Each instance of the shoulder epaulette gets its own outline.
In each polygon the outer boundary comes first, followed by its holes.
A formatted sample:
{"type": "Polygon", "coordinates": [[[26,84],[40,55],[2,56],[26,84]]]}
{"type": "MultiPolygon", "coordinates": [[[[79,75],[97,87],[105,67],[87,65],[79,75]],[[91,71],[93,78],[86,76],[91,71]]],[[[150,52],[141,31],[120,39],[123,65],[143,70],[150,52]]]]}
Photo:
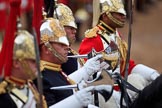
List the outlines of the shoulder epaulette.
{"type": "Polygon", "coordinates": [[[7,92],[6,88],[7,88],[8,83],[6,81],[2,81],[1,83],[0,81],[0,94],[3,94],[7,92]]]}
{"type": "Polygon", "coordinates": [[[85,33],[85,37],[88,38],[92,38],[97,36],[97,31],[98,33],[99,29],[97,26],[93,28],[86,31],[85,33]]]}

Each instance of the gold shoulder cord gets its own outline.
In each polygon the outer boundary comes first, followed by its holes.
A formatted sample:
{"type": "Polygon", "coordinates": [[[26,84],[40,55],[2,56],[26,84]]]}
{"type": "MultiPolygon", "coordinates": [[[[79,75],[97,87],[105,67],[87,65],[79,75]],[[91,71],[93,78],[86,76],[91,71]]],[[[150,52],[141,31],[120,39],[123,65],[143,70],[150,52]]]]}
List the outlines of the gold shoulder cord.
{"type": "MultiPolygon", "coordinates": [[[[39,104],[40,103],[40,99],[38,90],[37,89],[31,80],[28,81],[28,86],[31,90],[34,96],[36,103],[39,104]]],[[[47,105],[47,103],[44,96],[42,96],[42,102],[43,108],[48,108],[47,105]]]]}
{"type": "Polygon", "coordinates": [[[75,81],[74,81],[67,76],[62,70],[61,73],[71,85],[76,84],[75,81]]]}
{"type": "Polygon", "coordinates": [[[118,36],[116,37],[119,48],[119,49],[121,56],[121,66],[120,64],[121,72],[123,72],[124,71],[126,63],[127,50],[128,48],[127,44],[124,40],[120,40],[122,39],[118,36]]]}

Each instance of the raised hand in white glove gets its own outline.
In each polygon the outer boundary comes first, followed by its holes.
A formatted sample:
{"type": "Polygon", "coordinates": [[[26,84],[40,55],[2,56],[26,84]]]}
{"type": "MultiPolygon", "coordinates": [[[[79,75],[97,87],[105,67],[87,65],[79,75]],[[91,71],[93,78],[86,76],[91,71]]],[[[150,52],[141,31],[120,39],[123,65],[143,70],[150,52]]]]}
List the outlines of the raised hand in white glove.
{"type": "Polygon", "coordinates": [[[96,72],[100,70],[100,59],[102,56],[103,55],[98,55],[92,58],[87,60],[83,67],[86,73],[90,76],[94,74],[96,72]]]}
{"type": "Polygon", "coordinates": [[[101,69],[100,67],[100,71],[102,71],[102,69],[108,69],[110,65],[106,62],[104,60],[100,65],[101,69]]]}
{"type": "Polygon", "coordinates": [[[86,86],[87,88],[87,83],[83,80],[77,84],[79,90],[84,89],[86,86]]]}
{"type": "Polygon", "coordinates": [[[92,103],[93,101],[92,92],[90,92],[94,90],[94,86],[92,86],[82,89],[74,94],[75,95],[77,100],[85,107],[92,103]]]}
{"type": "Polygon", "coordinates": [[[93,101],[93,99],[92,92],[90,92],[95,90],[98,91],[104,90],[110,93],[111,96],[113,94],[111,94],[113,87],[110,85],[98,85],[96,86],[90,86],[81,90],[76,93],[75,94],[76,97],[82,105],[87,106],[89,107],[87,108],[99,108],[96,106],[92,105],[93,101]]]}
{"type": "Polygon", "coordinates": [[[103,55],[98,55],[92,58],[87,60],[87,61],[82,68],[79,69],[68,76],[70,78],[77,83],[78,83],[82,80],[88,80],[90,76],[94,74],[96,72],[100,70],[100,59],[102,56],[103,55]]]}

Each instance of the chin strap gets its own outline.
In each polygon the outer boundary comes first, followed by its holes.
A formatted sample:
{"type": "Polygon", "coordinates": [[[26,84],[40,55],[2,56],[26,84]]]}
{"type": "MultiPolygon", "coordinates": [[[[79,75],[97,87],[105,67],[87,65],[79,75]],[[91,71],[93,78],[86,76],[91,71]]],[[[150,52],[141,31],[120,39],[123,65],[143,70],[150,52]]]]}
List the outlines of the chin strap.
{"type": "Polygon", "coordinates": [[[49,50],[50,51],[51,51],[52,55],[53,53],[55,57],[56,56],[61,62],[65,63],[67,60],[63,57],[53,48],[49,42],[46,42],[45,45],[49,50]]]}
{"type": "Polygon", "coordinates": [[[108,13],[107,16],[116,24],[122,27],[124,26],[124,23],[120,21],[113,17],[111,13],[108,13]]]}

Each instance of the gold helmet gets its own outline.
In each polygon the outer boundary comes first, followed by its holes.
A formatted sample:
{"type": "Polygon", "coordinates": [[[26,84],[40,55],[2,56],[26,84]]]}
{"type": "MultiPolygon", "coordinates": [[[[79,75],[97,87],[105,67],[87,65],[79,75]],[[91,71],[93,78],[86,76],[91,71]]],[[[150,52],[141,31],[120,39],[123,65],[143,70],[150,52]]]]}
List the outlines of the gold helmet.
{"type": "Polygon", "coordinates": [[[19,60],[20,61],[22,66],[24,70],[24,72],[27,76],[28,74],[28,78],[33,80],[34,79],[36,78],[36,70],[33,70],[27,62],[26,59],[29,59],[36,60],[36,56],[34,48],[35,48],[34,45],[34,39],[33,35],[32,35],[28,32],[24,30],[18,30],[17,35],[14,41],[13,59],[15,60],[19,60]]]}
{"type": "Polygon", "coordinates": [[[67,6],[61,3],[60,3],[55,6],[57,7],[56,10],[54,12],[54,18],[58,19],[63,26],[70,26],[75,28],[76,29],[77,29],[77,25],[76,25],[74,17],[71,9],[67,6]]]}
{"type": "Polygon", "coordinates": [[[66,62],[67,60],[67,59],[61,56],[52,46],[50,42],[60,43],[65,45],[68,46],[69,46],[69,42],[66,36],[66,33],[63,26],[60,24],[59,20],[51,18],[47,18],[43,24],[42,24],[40,28],[41,36],[41,40],[40,44],[44,44],[54,55],[55,56],[59,59],[61,60],[59,61],[66,62]]]}
{"type": "Polygon", "coordinates": [[[69,44],[68,39],[67,41],[66,33],[63,27],[57,19],[49,18],[47,18],[43,24],[42,24],[40,28],[41,36],[41,41],[40,43],[42,44],[48,42],[55,42],[64,44],[68,46],[69,44]]]}
{"type": "Polygon", "coordinates": [[[21,60],[26,59],[34,59],[35,61],[35,56],[34,43],[33,36],[28,32],[24,30],[19,30],[21,31],[18,31],[17,35],[14,41],[14,46],[13,55],[13,59],[17,59],[21,60]]]}
{"type": "MultiPolygon", "coordinates": [[[[119,13],[125,15],[126,15],[126,13],[124,9],[124,6],[121,0],[93,0],[93,26],[94,26],[98,23],[100,16],[104,13],[106,13],[110,19],[114,20],[112,21],[116,20],[110,16],[110,13],[113,12],[119,13]]],[[[115,22],[116,24],[116,21],[115,22]]]]}

